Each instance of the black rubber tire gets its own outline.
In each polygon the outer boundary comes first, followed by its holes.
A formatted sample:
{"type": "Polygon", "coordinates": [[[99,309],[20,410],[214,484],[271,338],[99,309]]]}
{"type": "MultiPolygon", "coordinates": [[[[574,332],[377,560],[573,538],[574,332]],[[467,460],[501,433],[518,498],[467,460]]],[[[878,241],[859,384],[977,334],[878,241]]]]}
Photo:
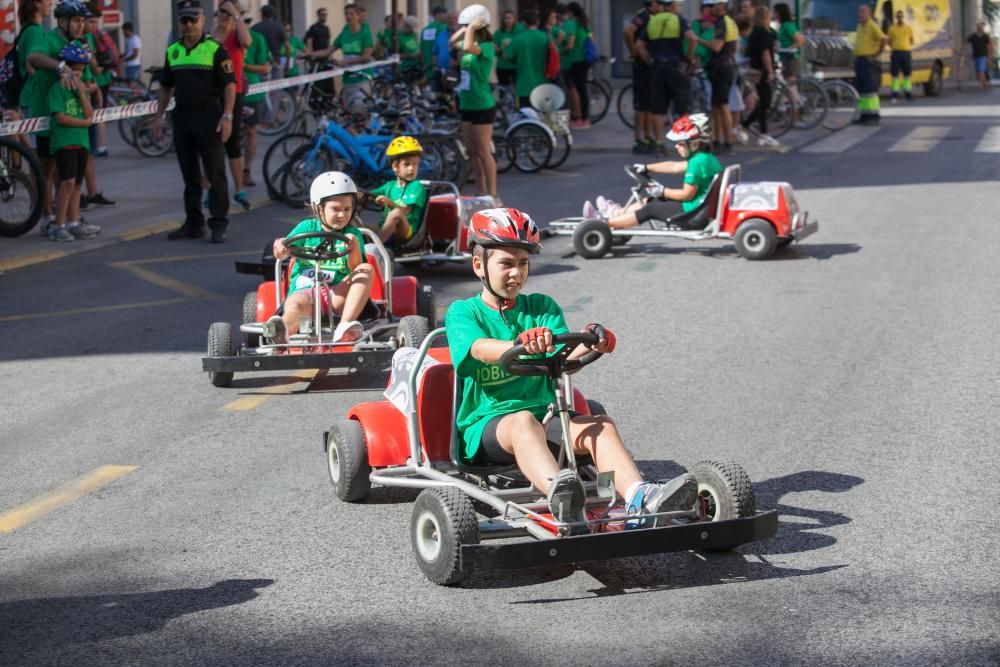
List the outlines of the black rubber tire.
{"type": "MultiPolygon", "coordinates": [[[[243,303],[242,324],[252,324],[257,322],[256,312],[257,312],[257,291],[250,291],[245,295],[243,303]]],[[[244,333],[244,341],[246,346],[252,348],[260,347],[261,342],[261,337],[257,334],[244,333]]]]}
{"type": "Polygon", "coordinates": [[[410,346],[418,349],[429,333],[430,329],[426,318],[418,315],[404,316],[400,321],[397,331],[397,339],[399,347],[410,346]]]}
{"type": "Polygon", "coordinates": [[[433,287],[429,285],[422,285],[417,293],[417,314],[425,319],[427,323],[428,331],[435,330],[437,322],[436,299],[433,287]]]}
{"type": "Polygon", "coordinates": [[[514,148],[514,165],[517,170],[526,173],[534,173],[539,171],[547,165],[552,157],[553,148],[551,139],[543,126],[539,124],[529,123],[512,129],[505,135],[508,141],[514,148]]]}
{"type": "MultiPolygon", "coordinates": [[[[232,328],[229,323],[221,322],[211,324],[208,334],[207,356],[212,357],[228,357],[234,355],[232,336],[232,328]]],[[[231,385],[234,374],[230,372],[209,372],[209,380],[214,387],[227,387],[231,385]]]]}
{"type": "Polygon", "coordinates": [[[590,123],[599,123],[606,115],[613,99],[613,88],[608,80],[595,79],[588,82],[588,95],[590,100],[589,119],[590,123]]]}
{"type": "Polygon", "coordinates": [[[607,411],[601,403],[595,400],[587,399],[586,402],[592,416],[607,415],[607,411]]]}
{"type": "Polygon", "coordinates": [[[779,238],[777,241],[777,247],[778,249],[786,247],[790,245],[794,242],[794,238],[790,237],[783,238],[779,238]]]}
{"type": "Polygon", "coordinates": [[[609,252],[612,246],[612,237],[610,229],[605,221],[596,219],[582,221],[573,232],[573,246],[576,253],[586,259],[596,259],[602,257],[609,252]]]}
{"type": "Polygon", "coordinates": [[[458,585],[471,574],[471,568],[461,563],[461,545],[478,544],[480,540],[478,518],[471,500],[456,487],[440,487],[422,490],[416,499],[411,516],[410,532],[411,546],[420,569],[431,582],[440,585],[458,585]]]}
{"type": "Polygon", "coordinates": [[[312,160],[308,157],[313,149],[313,144],[307,144],[296,150],[282,170],[279,189],[281,198],[290,208],[303,208],[308,202],[310,186],[315,177],[322,173],[334,170],[336,156],[325,147],[321,147],[312,160]]]}
{"type": "Polygon", "coordinates": [[[133,128],[134,136],[134,146],[144,157],[157,158],[166,155],[173,147],[173,124],[165,118],[162,125],[163,131],[162,139],[155,139],[150,128],[153,118],[148,117],[139,121],[133,128]]]}
{"type": "Polygon", "coordinates": [[[42,206],[42,172],[40,164],[34,153],[8,137],[0,137],[0,157],[6,166],[7,176],[0,180],[0,236],[9,237],[16,237],[26,233],[36,226],[41,216],[42,206]],[[8,206],[20,195],[24,197],[23,206],[17,206],[17,211],[8,206]],[[14,165],[20,160],[19,166],[14,165]]]}
{"type": "Polygon", "coordinates": [[[566,162],[572,151],[572,145],[567,139],[567,135],[561,135],[557,132],[556,136],[558,145],[553,145],[552,154],[548,163],[546,163],[545,168],[550,169],[556,169],[566,162]]]}
{"type": "Polygon", "coordinates": [[[731,460],[705,460],[697,463],[688,470],[698,483],[699,495],[707,502],[706,521],[716,521],[752,517],[756,511],[754,490],[749,476],[739,464],[731,460]]]}
{"type": "Polygon", "coordinates": [[[766,220],[759,218],[749,218],[739,225],[734,236],[734,244],[738,253],[747,260],[754,261],[767,259],[773,255],[777,247],[777,235],[774,227],[766,220]]]}
{"type": "Polygon", "coordinates": [[[298,111],[295,97],[289,89],[275,89],[265,93],[266,99],[262,104],[270,104],[272,112],[276,113],[280,121],[269,123],[259,123],[257,127],[258,134],[265,136],[276,136],[285,133],[293,123],[298,111]]]}
{"type": "Polygon", "coordinates": [[[635,110],[633,105],[632,88],[632,84],[626,84],[618,93],[616,105],[616,109],[620,119],[624,125],[630,129],[634,129],[634,118],[635,110]]]}
{"type": "Polygon", "coordinates": [[[498,134],[494,134],[493,141],[494,158],[497,166],[497,173],[506,173],[513,167],[515,160],[514,148],[503,135],[498,134]]]}
{"type": "Polygon", "coordinates": [[[935,63],[932,67],[930,79],[922,85],[926,96],[931,97],[940,96],[943,90],[943,70],[940,63],[935,63]]]}
{"type": "Polygon", "coordinates": [[[273,200],[281,200],[280,189],[282,172],[293,154],[303,145],[312,144],[314,137],[308,134],[290,133],[274,142],[266,151],[262,164],[262,171],[269,198],[273,200]]]}
{"type": "Polygon", "coordinates": [[[338,498],[346,502],[358,502],[366,498],[371,488],[370,474],[372,469],[369,464],[367,446],[363,430],[359,422],[352,419],[344,419],[331,427],[327,435],[326,447],[328,470],[331,483],[338,498]]]}

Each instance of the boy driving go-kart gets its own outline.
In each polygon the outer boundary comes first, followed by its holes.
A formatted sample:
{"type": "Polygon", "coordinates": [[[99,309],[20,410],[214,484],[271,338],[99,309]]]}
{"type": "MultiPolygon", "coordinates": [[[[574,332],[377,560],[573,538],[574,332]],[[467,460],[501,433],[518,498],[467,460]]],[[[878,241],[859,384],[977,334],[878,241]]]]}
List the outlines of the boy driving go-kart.
{"type": "MultiPolygon", "coordinates": [[[[348,342],[357,339],[364,331],[358,319],[371,293],[373,269],[364,259],[364,240],[359,230],[351,224],[357,208],[357,188],[352,178],[343,172],[324,172],[314,179],[310,188],[310,204],[316,217],[303,220],[293,229],[289,236],[276,239],[273,245],[274,258],[281,260],[291,255],[287,242],[301,235],[307,235],[304,239],[294,241],[296,245],[308,248],[331,242],[323,239],[323,232],[338,232],[345,240],[335,240],[331,249],[337,257],[320,262],[319,268],[324,286],[319,293],[324,311],[331,305],[333,312],[341,314],[341,319],[334,332],[333,342],[348,342]]],[[[273,328],[272,343],[282,344],[298,331],[300,319],[308,316],[313,308],[313,279],[316,268],[297,261],[293,266],[282,314],[272,316],[269,321],[273,328]]]]}
{"type": "Polygon", "coordinates": [[[667,188],[652,180],[645,189],[648,199],[622,207],[603,197],[598,196],[596,208],[590,201],[585,202],[582,213],[585,218],[605,218],[612,229],[626,229],[651,220],[666,220],[677,213],[677,206],[672,202],[679,202],[682,210],[686,212],[696,209],[705,199],[716,175],[723,171],[722,165],[711,152],[711,131],[709,117],[705,114],[694,114],[677,119],[666,136],[668,140],[675,142],[677,151],[683,159],[678,161],[664,161],[646,165],[636,164],[632,168],[639,175],[657,174],[676,175],[683,174],[683,186],[679,188],[667,188]]]}
{"type": "MultiPolygon", "coordinates": [[[[523,293],[530,267],[530,256],[541,250],[539,229],[528,215],[514,208],[480,210],[470,220],[470,243],[473,247],[473,270],[484,286],[476,297],[453,303],[446,313],[446,327],[451,358],[463,388],[456,417],[462,460],[469,465],[516,464],[530,483],[547,497],[552,514],[586,532],[585,491],[574,469],[559,468],[549,439],[559,442],[560,419],[552,419],[545,428],[542,421],[554,399],[553,387],[544,376],[513,374],[500,360],[511,349],[523,345],[523,353],[534,355],[556,352],[552,337],[569,333],[561,308],[548,295],[523,293]]],[[[698,499],[698,485],[688,473],[662,484],[643,481],[612,420],[604,415],[570,417],[567,430],[576,454],[591,456],[599,472],[614,471],[615,487],[624,500],[629,515],[655,514],[676,510],[692,510],[698,499]]],[[[598,337],[595,346],[577,345],[564,357],[570,362],[593,351],[608,354],[615,349],[615,335],[599,324],[590,324],[583,330],[598,337]]],[[[630,520],[626,528],[643,527],[656,521],[630,520]]]]}

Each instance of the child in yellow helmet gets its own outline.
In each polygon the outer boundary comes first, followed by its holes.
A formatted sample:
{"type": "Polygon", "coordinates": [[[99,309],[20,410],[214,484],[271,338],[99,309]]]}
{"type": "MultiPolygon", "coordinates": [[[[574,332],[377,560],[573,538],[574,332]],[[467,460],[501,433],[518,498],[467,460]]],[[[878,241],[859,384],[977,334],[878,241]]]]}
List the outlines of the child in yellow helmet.
{"type": "Polygon", "coordinates": [[[401,245],[413,237],[421,223],[428,200],[427,190],[417,178],[423,150],[418,141],[410,136],[401,136],[392,140],[386,151],[386,155],[395,174],[397,177],[371,192],[377,205],[383,207],[383,215],[380,224],[379,236],[384,243],[401,245]]]}

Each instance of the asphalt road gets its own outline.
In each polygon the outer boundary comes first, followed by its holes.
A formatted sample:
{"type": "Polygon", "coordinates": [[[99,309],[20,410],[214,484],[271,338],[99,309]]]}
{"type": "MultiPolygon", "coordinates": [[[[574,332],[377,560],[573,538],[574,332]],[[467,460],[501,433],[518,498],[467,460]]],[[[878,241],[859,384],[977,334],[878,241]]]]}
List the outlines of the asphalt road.
{"type": "MultiPolygon", "coordinates": [[[[235,257],[251,258],[302,215],[275,205],[236,218],[226,246],[146,238],[7,273],[0,284],[1,514],[106,465],[132,466],[114,480],[7,534],[0,534],[0,664],[499,664],[996,664],[1000,657],[1000,570],[996,552],[1000,513],[1000,474],[997,463],[999,237],[995,223],[998,154],[974,151],[992,120],[940,117],[951,137],[929,152],[899,153],[888,150],[923,120],[894,118],[864,142],[842,152],[755,156],[743,160],[745,180],[789,179],[821,231],[764,263],[746,263],[726,243],[631,243],[613,257],[587,262],[573,255],[568,239],[550,239],[534,266],[529,289],[554,295],[574,327],[598,320],[619,332],[619,351],[580,373],[576,385],[607,406],[647,475],[665,478],[702,459],[737,458],[754,479],[759,508],[780,511],[778,535],[727,554],[682,553],[517,572],[478,573],[463,589],[428,584],[417,568],[407,539],[413,492],[379,490],[360,506],[337,502],[328,483],[320,433],[356,402],[379,399],[386,376],[238,376],[232,389],[215,389],[199,369],[209,323],[239,320],[242,295],[257,284],[232,270],[235,257]]],[[[624,199],[626,153],[576,153],[560,173],[502,178],[503,199],[545,220],[578,213],[582,200],[601,192],[624,199]]],[[[463,268],[418,271],[444,305],[478,290],[463,268]]]]}

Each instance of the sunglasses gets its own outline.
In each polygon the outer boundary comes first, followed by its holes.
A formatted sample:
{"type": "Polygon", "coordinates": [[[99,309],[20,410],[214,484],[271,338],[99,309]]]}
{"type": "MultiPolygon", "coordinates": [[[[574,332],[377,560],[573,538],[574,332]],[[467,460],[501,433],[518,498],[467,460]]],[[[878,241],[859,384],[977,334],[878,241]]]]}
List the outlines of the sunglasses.
{"type": "Polygon", "coordinates": [[[179,19],[179,23],[182,25],[190,24],[194,24],[198,22],[198,18],[186,16],[179,19]]]}

